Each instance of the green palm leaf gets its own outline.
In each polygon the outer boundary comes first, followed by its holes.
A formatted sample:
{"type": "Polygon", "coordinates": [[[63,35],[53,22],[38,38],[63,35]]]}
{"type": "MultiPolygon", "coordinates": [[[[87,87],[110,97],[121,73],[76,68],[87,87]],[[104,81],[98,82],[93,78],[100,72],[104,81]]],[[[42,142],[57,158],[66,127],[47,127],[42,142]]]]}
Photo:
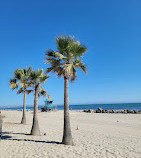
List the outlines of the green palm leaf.
{"type": "Polygon", "coordinates": [[[34,91],[32,90],[26,90],[27,94],[29,94],[34,91]]]}
{"type": "Polygon", "coordinates": [[[71,52],[73,55],[75,59],[81,58],[83,54],[87,52],[87,47],[83,46],[85,45],[80,44],[80,42],[78,41],[74,43],[71,48],[71,52]]]}
{"type": "Polygon", "coordinates": [[[48,50],[48,52],[46,52],[46,63],[50,64],[51,65],[48,69],[47,67],[46,73],[48,73],[52,71],[53,73],[57,74],[58,77],[65,76],[66,74],[67,78],[69,76],[71,77],[71,81],[73,81],[77,78],[76,73],[76,69],[78,68],[82,70],[83,72],[87,73],[87,66],[83,64],[83,63],[81,60],[83,54],[87,51],[87,47],[83,45],[78,41],[75,42],[73,36],[65,36],[61,35],[63,36],[57,36],[56,41],[56,43],[58,51],[48,50]],[[61,56],[62,55],[64,56],[61,56]]]}
{"type": "Polygon", "coordinates": [[[20,79],[19,84],[22,88],[23,87],[25,86],[23,85],[27,84],[21,80],[20,79]]]}
{"type": "MultiPolygon", "coordinates": [[[[28,87],[31,87],[32,84],[29,79],[30,74],[32,70],[32,67],[29,67],[27,70],[26,68],[20,69],[20,68],[16,70],[15,70],[13,74],[14,74],[14,79],[11,79],[10,81],[10,85],[12,89],[14,89],[18,88],[18,84],[23,90],[27,90],[28,87]]],[[[22,92],[21,88],[17,93],[18,94],[22,93],[22,92]]]]}
{"type": "Polygon", "coordinates": [[[10,83],[11,90],[12,88],[13,90],[19,87],[18,86],[16,83],[10,83]]]}
{"type": "Polygon", "coordinates": [[[41,77],[40,81],[41,83],[45,83],[45,81],[50,77],[47,75],[43,75],[45,76],[41,77]]]}
{"type": "Polygon", "coordinates": [[[61,53],[50,50],[47,50],[46,53],[46,55],[50,57],[54,57],[60,59],[62,59],[67,58],[61,54],[61,53]]]}
{"type": "Polygon", "coordinates": [[[17,93],[18,94],[24,93],[25,92],[23,88],[20,88],[17,93]]]}
{"type": "Polygon", "coordinates": [[[45,96],[43,97],[48,96],[49,96],[46,91],[45,89],[41,88],[39,91],[39,96],[45,96]]]}
{"type": "Polygon", "coordinates": [[[30,75],[30,82],[31,82],[33,87],[35,88],[36,87],[40,88],[41,84],[46,82],[46,80],[50,77],[48,75],[44,75],[43,73],[43,69],[40,69],[36,71],[32,70],[31,74],[30,75]]]}
{"type": "Polygon", "coordinates": [[[73,36],[67,36],[61,35],[63,36],[57,36],[56,41],[57,49],[58,49],[60,53],[66,56],[67,56],[67,51],[68,53],[71,47],[70,46],[74,43],[74,39],[73,36]]]}

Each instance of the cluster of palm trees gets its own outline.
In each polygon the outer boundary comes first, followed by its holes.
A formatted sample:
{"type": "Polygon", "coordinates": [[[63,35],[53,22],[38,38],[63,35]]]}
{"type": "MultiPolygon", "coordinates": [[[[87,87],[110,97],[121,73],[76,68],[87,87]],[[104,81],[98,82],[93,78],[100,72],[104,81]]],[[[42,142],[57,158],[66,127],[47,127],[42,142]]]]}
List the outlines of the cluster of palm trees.
{"type": "Polygon", "coordinates": [[[31,131],[31,135],[40,135],[40,131],[39,128],[37,115],[38,109],[38,98],[40,95],[47,96],[49,96],[48,95],[45,90],[41,86],[42,83],[46,83],[44,82],[49,78],[48,74],[46,75],[43,74],[43,69],[40,69],[36,71],[33,70],[32,67],[27,68],[29,69],[17,69],[14,73],[14,78],[10,80],[10,85],[12,89],[17,89],[20,85],[19,91],[18,89],[17,94],[24,93],[23,113],[23,114],[21,122],[22,124],[26,124],[26,94],[28,94],[34,91],[34,110],[33,119],[33,123],[31,131]],[[32,90],[31,88],[32,86],[32,90]]]}
{"type": "Polygon", "coordinates": [[[47,50],[45,56],[46,54],[45,62],[49,64],[51,66],[47,68],[46,72],[46,76],[43,72],[43,69],[38,69],[40,70],[34,71],[31,66],[27,69],[17,69],[14,73],[14,78],[10,80],[10,85],[12,89],[16,89],[20,86],[22,88],[18,89],[18,94],[23,93],[24,93],[23,114],[22,120],[21,122],[22,124],[26,124],[26,94],[28,94],[34,91],[34,105],[33,122],[31,131],[31,135],[40,135],[40,133],[37,115],[38,109],[38,99],[39,95],[48,96],[46,90],[41,87],[42,83],[45,83],[48,78],[49,78],[48,73],[51,72],[55,73],[58,77],[63,77],[64,79],[64,126],[62,143],[66,145],[74,145],[71,133],[70,119],[69,114],[69,103],[68,86],[69,80],[70,78],[71,82],[75,81],[77,77],[76,71],[76,67],[82,69],[87,74],[86,65],[83,64],[82,59],[83,55],[87,50],[87,48],[78,41],[75,41],[73,36],[67,36],[61,35],[63,36],[57,36],[56,40],[55,40],[57,48],[57,51],[51,50],[52,49],[47,50]]]}

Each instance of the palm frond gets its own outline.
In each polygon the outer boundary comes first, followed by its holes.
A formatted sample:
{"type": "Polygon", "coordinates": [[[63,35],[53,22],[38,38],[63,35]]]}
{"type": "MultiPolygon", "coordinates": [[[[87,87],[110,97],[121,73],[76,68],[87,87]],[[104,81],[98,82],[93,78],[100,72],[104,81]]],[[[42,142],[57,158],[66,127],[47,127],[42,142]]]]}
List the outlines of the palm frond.
{"type": "Polygon", "coordinates": [[[46,55],[50,57],[54,57],[60,59],[62,59],[67,58],[60,53],[52,50],[47,50],[46,53],[46,55]]]}
{"type": "Polygon", "coordinates": [[[27,71],[27,72],[29,75],[32,71],[32,67],[30,66],[27,71]]]}
{"type": "Polygon", "coordinates": [[[87,66],[83,64],[82,59],[82,55],[87,51],[87,47],[83,45],[78,41],[75,42],[73,36],[67,36],[61,35],[63,36],[57,36],[56,40],[56,44],[58,51],[58,52],[51,50],[47,50],[49,51],[45,54],[47,55],[46,59],[46,63],[50,64],[50,65],[49,69],[48,67],[46,73],[48,73],[52,71],[53,73],[57,74],[58,77],[65,76],[70,77],[71,79],[71,81],[73,81],[77,78],[76,73],[76,68],[79,68],[86,73],[87,73],[87,66]],[[59,56],[60,54],[64,56],[59,58],[59,56]]]}
{"type": "Polygon", "coordinates": [[[22,82],[20,79],[19,84],[22,88],[23,86],[24,88],[25,82],[22,82]]]}
{"type": "Polygon", "coordinates": [[[73,82],[77,79],[76,72],[75,68],[73,66],[73,71],[70,76],[71,78],[71,82],[73,82]]]}
{"type": "Polygon", "coordinates": [[[83,62],[77,59],[74,63],[74,65],[73,63],[74,67],[79,68],[81,68],[83,72],[85,72],[87,75],[87,66],[82,63],[83,62]]]}
{"type": "Polygon", "coordinates": [[[42,83],[46,83],[44,82],[50,77],[48,75],[44,75],[44,76],[40,78],[40,82],[42,83]]]}
{"type": "Polygon", "coordinates": [[[32,90],[26,90],[27,94],[29,94],[34,91],[32,90]]]}
{"type": "Polygon", "coordinates": [[[74,42],[74,37],[72,36],[68,36],[60,35],[62,36],[57,36],[56,41],[57,48],[61,54],[65,55],[66,56],[67,56],[67,52],[69,52],[70,48],[70,47],[74,42]]]}
{"type": "Polygon", "coordinates": [[[45,89],[41,88],[39,91],[39,96],[49,96],[46,91],[45,89]]]}
{"type": "Polygon", "coordinates": [[[80,65],[81,68],[84,73],[85,71],[86,75],[88,73],[87,70],[87,66],[82,64],[83,65],[80,65]]]}
{"type": "Polygon", "coordinates": [[[44,82],[50,77],[48,75],[44,75],[43,73],[43,69],[40,69],[36,71],[34,70],[33,69],[30,75],[30,84],[34,87],[40,87],[42,83],[46,83],[44,82]]]}
{"type": "Polygon", "coordinates": [[[39,70],[35,72],[38,77],[43,77],[43,69],[39,69],[39,70]]]}
{"type": "Polygon", "coordinates": [[[34,81],[37,77],[36,73],[34,72],[36,71],[32,71],[29,78],[30,78],[31,81],[34,81]]]}
{"type": "Polygon", "coordinates": [[[10,83],[10,86],[13,91],[15,89],[19,87],[18,86],[16,83],[10,83]]]}
{"type": "Polygon", "coordinates": [[[76,42],[72,45],[71,50],[72,54],[77,58],[78,57],[82,57],[83,54],[87,51],[87,47],[79,43],[81,42],[78,41],[76,42]]]}
{"type": "Polygon", "coordinates": [[[10,83],[17,83],[17,79],[10,79],[10,83]]]}
{"type": "Polygon", "coordinates": [[[21,69],[17,69],[14,73],[14,78],[15,78],[19,80],[23,77],[23,70],[21,69]]]}
{"type": "Polygon", "coordinates": [[[10,79],[9,86],[10,84],[11,89],[13,89],[13,90],[17,88],[18,88],[17,80],[15,79],[10,79]]]}
{"type": "Polygon", "coordinates": [[[54,73],[58,74],[57,75],[57,77],[62,77],[64,73],[63,67],[56,67],[58,68],[54,69],[54,73]]]}
{"type": "Polygon", "coordinates": [[[32,87],[33,86],[33,82],[29,80],[28,85],[28,87],[32,87]]]}
{"type": "Polygon", "coordinates": [[[17,92],[17,94],[20,94],[25,92],[26,91],[22,88],[20,88],[17,92]]]}
{"type": "Polygon", "coordinates": [[[49,63],[53,66],[60,66],[61,65],[61,61],[51,57],[47,57],[46,60],[47,58],[46,63],[49,63]]]}
{"type": "Polygon", "coordinates": [[[17,94],[19,94],[25,92],[27,90],[27,93],[33,90],[28,90],[29,89],[27,88],[32,86],[32,82],[31,82],[29,77],[31,73],[32,69],[32,67],[27,68],[29,69],[25,68],[22,69],[20,68],[14,71],[13,76],[14,74],[14,79],[11,79],[10,82],[10,86],[13,90],[14,89],[18,88],[18,86],[22,87],[18,90],[17,94]]]}
{"type": "Polygon", "coordinates": [[[54,69],[54,67],[51,67],[47,68],[48,69],[44,72],[48,74],[50,72],[54,69]]]}

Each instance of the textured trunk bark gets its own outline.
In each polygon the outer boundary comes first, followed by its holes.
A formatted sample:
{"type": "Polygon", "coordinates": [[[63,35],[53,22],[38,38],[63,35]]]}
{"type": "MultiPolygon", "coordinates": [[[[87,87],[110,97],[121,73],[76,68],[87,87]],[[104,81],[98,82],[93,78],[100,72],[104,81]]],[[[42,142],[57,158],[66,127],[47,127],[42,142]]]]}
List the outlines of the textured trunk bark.
{"type": "Polygon", "coordinates": [[[35,90],[34,106],[33,120],[32,128],[31,131],[31,135],[38,136],[40,135],[40,132],[39,127],[37,114],[38,112],[38,89],[40,88],[36,87],[35,90]]]}
{"type": "Polygon", "coordinates": [[[69,114],[69,103],[68,88],[68,78],[64,78],[64,129],[62,143],[66,145],[74,145],[73,142],[72,136],[71,133],[70,119],[69,114]]]}
{"type": "Polygon", "coordinates": [[[22,117],[21,124],[26,124],[26,92],[24,92],[24,96],[23,107],[23,116],[22,117]]]}

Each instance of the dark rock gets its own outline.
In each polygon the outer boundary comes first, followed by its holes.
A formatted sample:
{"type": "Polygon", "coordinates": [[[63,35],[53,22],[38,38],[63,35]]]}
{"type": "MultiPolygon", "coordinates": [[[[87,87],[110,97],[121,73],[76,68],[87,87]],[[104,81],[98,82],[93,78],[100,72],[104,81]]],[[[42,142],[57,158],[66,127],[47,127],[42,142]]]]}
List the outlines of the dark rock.
{"type": "Polygon", "coordinates": [[[114,110],[114,113],[118,113],[118,111],[114,110]]]}
{"type": "Polygon", "coordinates": [[[125,111],[121,111],[121,113],[125,113],[125,111]]]}
{"type": "Polygon", "coordinates": [[[108,110],[108,113],[113,113],[113,110],[108,110]]]}
{"type": "Polygon", "coordinates": [[[105,110],[105,113],[108,113],[108,110],[105,110]]]}
{"type": "Polygon", "coordinates": [[[93,111],[94,110],[90,109],[89,108],[88,113],[93,113],[93,111]]]}
{"type": "Polygon", "coordinates": [[[98,110],[102,113],[103,108],[102,110],[102,108],[98,108],[98,110]]]}
{"type": "Polygon", "coordinates": [[[83,112],[87,112],[89,111],[85,109],[83,112]]]}
{"type": "Polygon", "coordinates": [[[137,111],[135,110],[132,111],[134,112],[132,113],[137,114],[137,111]]]}
{"type": "Polygon", "coordinates": [[[126,109],[122,112],[127,114],[128,112],[128,110],[126,109]]]}
{"type": "Polygon", "coordinates": [[[134,114],[141,114],[141,110],[131,110],[127,109],[123,110],[104,110],[101,108],[99,108],[96,110],[89,109],[89,110],[86,109],[82,112],[93,113],[116,113],[129,114],[129,113],[134,114]]]}
{"type": "Polygon", "coordinates": [[[126,109],[125,108],[124,113],[132,113],[132,111],[128,109],[126,109]]]}
{"type": "Polygon", "coordinates": [[[105,110],[102,110],[102,113],[105,113],[105,110]]]}
{"type": "Polygon", "coordinates": [[[131,109],[130,111],[128,108],[127,113],[131,113],[131,109]]]}
{"type": "Polygon", "coordinates": [[[90,109],[86,112],[90,113],[90,109]]]}
{"type": "Polygon", "coordinates": [[[96,113],[101,113],[101,111],[100,110],[96,110],[96,113]]]}

